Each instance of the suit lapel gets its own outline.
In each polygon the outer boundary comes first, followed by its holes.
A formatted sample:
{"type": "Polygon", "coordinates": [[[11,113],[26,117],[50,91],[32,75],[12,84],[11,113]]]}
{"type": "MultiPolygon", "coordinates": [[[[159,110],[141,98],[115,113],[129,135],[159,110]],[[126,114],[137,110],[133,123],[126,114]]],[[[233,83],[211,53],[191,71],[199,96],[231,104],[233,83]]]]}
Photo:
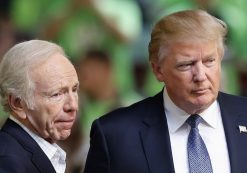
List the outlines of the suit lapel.
{"type": "Polygon", "coordinates": [[[49,159],[44,157],[47,157],[43,155],[45,154],[44,153],[38,152],[37,151],[33,153],[32,158],[33,163],[34,163],[41,173],[45,172],[50,173],[54,173],[56,172],[51,163],[49,159]]]}
{"type": "Polygon", "coordinates": [[[40,173],[46,172],[47,173],[55,173],[55,171],[50,161],[42,150],[32,137],[17,124],[13,121],[9,119],[8,118],[6,122],[2,128],[2,130],[14,137],[23,147],[26,150],[32,154],[32,161],[35,166],[36,166],[40,173]]]}
{"type": "Polygon", "coordinates": [[[246,160],[247,152],[246,148],[247,144],[247,133],[244,132],[240,133],[239,126],[246,126],[247,128],[247,115],[246,102],[246,101],[241,102],[237,103],[238,100],[233,100],[233,97],[223,93],[220,93],[218,99],[220,105],[223,123],[225,132],[228,149],[230,160],[231,168],[231,172],[234,172],[243,173],[247,171],[247,167],[246,160]],[[241,105],[241,104],[245,104],[246,105],[241,105]]]}
{"type": "Polygon", "coordinates": [[[153,173],[175,173],[173,164],[172,155],[170,144],[170,140],[169,135],[166,119],[163,106],[163,92],[160,93],[150,100],[150,102],[148,106],[148,110],[143,122],[145,124],[145,128],[140,132],[144,150],[149,166],[150,172],[153,173]]]}

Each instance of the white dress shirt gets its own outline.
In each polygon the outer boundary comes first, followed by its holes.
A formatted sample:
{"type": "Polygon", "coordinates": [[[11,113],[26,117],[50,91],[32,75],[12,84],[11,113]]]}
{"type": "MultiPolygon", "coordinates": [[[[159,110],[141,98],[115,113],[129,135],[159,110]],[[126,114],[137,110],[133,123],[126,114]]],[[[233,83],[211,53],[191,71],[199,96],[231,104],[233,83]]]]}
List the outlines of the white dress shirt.
{"type": "Polygon", "coordinates": [[[48,142],[31,131],[22,124],[16,119],[12,116],[10,114],[10,119],[17,123],[19,125],[35,140],[46,155],[51,162],[56,172],[57,173],[64,173],[66,168],[66,155],[65,151],[61,149],[58,145],[54,143],[52,144],[48,142]]]}
{"type": "MultiPolygon", "coordinates": [[[[203,118],[203,122],[199,124],[198,128],[200,134],[203,139],[208,151],[210,157],[213,170],[214,173],[230,173],[230,164],[227,146],[226,139],[223,126],[219,104],[216,100],[211,106],[199,115],[203,118]]],[[[166,89],[164,89],[163,98],[164,96],[164,104],[170,138],[173,159],[175,171],[177,173],[189,173],[189,169],[187,153],[187,141],[190,130],[190,126],[185,122],[190,115],[178,107],[172,102],[167,93],[166,89]]]]}

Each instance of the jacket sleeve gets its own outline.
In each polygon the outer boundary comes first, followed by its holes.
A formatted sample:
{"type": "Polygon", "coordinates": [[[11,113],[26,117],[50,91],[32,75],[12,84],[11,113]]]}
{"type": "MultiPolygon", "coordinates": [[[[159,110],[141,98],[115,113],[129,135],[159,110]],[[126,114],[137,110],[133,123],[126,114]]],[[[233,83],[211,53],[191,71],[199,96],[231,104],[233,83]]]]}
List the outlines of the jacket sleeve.
{"type": "Polygon", "coordinates": [[[109,154],[106,140],[105,135],[102,130],[99,120],[95,120],[93,124],[92,125],[90,136],[90,148],[88,154],[84,171],[84,173],[109,173],[110,171],[110,165],[109,154]]]}

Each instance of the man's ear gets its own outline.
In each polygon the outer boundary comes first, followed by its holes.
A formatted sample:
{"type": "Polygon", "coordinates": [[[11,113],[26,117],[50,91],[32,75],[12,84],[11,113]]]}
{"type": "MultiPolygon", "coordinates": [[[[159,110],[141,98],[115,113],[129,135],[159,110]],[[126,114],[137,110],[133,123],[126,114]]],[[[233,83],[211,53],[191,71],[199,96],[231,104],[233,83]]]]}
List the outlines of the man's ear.
{"type": "Polygon", "coordinates": [[[163,72],[160,66],[157,62],[151,62],[151,64],[153,72],[154,73],[156,78],[159,82],[163,82],[164,80],[163,81],[164,76],[163,72]]]}
{"type": "Polygon", "coordinates": [[[24,112],[23,105],[21,103],[21,98],[11,95],[9,95],[8,98],[8,102],[10,106],[12,111],[21,119],[26,119],[26,113],[24,112]]]}

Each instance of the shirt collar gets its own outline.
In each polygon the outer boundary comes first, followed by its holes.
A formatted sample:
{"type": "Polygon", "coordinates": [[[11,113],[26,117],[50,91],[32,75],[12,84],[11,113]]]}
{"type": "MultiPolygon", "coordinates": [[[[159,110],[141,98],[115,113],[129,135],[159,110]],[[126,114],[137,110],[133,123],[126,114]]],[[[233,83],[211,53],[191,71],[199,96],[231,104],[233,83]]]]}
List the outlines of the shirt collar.
{"type": "MultiPolygon", "coordinates": [[[[174,133],[182,127],[185,123],[185,122],[190,115],[190,114],[187,113],[174,104],[168,95],[166,88],[164,88],[163,95],[164,101],[164,105],[167,121],[170,132],[174,133]]],[[[209,127],[216,128],[218,123],[218,116],[216,115],[220,115],[220,110],[217,101],[214,101],[206,110],[201,113],[200,114],[200,115],[203,119],[205,124],[209,126],[209,127]]]]}

